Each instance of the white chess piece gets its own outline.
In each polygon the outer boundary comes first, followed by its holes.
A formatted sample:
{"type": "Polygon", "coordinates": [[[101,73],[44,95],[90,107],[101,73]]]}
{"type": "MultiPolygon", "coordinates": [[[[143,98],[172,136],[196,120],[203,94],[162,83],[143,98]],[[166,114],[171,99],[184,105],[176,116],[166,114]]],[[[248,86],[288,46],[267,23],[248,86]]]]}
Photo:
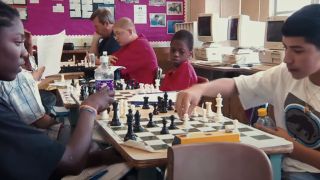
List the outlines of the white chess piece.
{"type": "Polygon", "coordinates": [[[213,112],[211,106],[212,106],[212,102],[205,102],[206,106],[206,111],[207,117],[212,117],[213,116],[213,112]]]}
{"type": "Polygon", "coordinates": [[[193,118],[194,117],[198,117],[199,115],[197,111],[197,107],[195,107],[192,113],[193,118]]]}
{"type": "Polygon", "coordinates": [[[126,85],[125,83],[125,80],[124,79],[120,79],[120,83],[121,83],[124,91],[126,85]]]}
{"type": "Polygon", "coordinates": [[[125,110],[124,105],[124,100],[122,99],[120,99],[119,104],[119,110],[120,118],[125,118],[126,117],[125,114],[127,112],[123,111],[125,110]]]}
{"type": "Polygon", "coordinates": [[[130,105],[130,109],[131,109],[133,114],[137,113],[136,112],[136,109],[134,104],[132,104],[130,105]]]}
{"type": "Polygon", "coordinates": [[[238,128],[239,122],[237,119],[235,119],[232,121],[234,126],[234,131],[237,132],[238,132],[238,128]]]}
{"type": "Polygon", "coordinates": [[[155,79],[155,88],[158,92],[159,91],[160,85],[160,79],[155,79]]]}
{"type": "Polygon", "coordinates": [[[65,82],[64,74],[61,74],[61,80],[59,81],[64,82],[65,82]]]}
{"type": "Polygon", "coordinates": [[[202,120],[200,121],[204,122],[208,122],[207,114],[207,110],[203,108],[202,109],[202,120]]]}
{"type": "Polygon", "coordinates": [[[107,110],[106,110],[102,112],[101,112],[100,116],[100,120],[108,120],[109,119],[109,115],[107,110]]]}
{"type": "Polygon", "coordinates": [[[187,132],[189,128],[189,119],[190,121],[189,116],[187,113],[183,115],[183,130],[184,128],[187,132]]]}
{"type": "Polygon", "coordinates": [[[222,108],[223,107],[222,102],[222,98],[220,93],[219,93],[216,98],[216,105],[217,111],[215,116],[214,119],[215,122],[221,121],[223,119],[222,108]]]}

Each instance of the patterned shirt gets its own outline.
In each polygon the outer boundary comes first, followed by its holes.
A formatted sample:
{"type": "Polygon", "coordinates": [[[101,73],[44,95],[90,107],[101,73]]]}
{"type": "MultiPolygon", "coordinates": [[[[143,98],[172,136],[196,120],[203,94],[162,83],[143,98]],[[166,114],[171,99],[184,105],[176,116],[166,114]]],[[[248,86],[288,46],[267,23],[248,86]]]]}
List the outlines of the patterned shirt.
{"type": "Polygon", "coordinates": [[[37,85],[36,81],[32,77],[31,73],[24,70],[18,74],[15,80],[11,81],[0,81],[0,98],[4,101],[8,103],[13,111],[17,113],[20,119],[27,124],[31,124],[40,118],[44,116],[45,110],[42,104],[41,99],[37,85]]]}

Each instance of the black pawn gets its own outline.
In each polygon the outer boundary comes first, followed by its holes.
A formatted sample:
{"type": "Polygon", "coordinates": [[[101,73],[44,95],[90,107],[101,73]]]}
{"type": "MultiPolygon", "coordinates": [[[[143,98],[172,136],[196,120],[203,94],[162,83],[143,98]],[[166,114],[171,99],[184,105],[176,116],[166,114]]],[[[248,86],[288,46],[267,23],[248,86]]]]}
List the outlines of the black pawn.
{"type": "Polygon", "coordinates": [[[168,108],[167,108],[169,111],[174,110],[173,105],[173,101],[170,99],[168,103],[168,108]]]}
{"type": "Polygon", "coordinates": [[[162,121],[163,125],[162,129],[160,133],[161,134],[169,134],[169,131],[167,127],[166,126],[167,121],[166,120],[164,117],[162,121]]]}
{"type": "Polygon", "coordinates": [[[132,126],[133,116],[132,111],[129,110],[129,113],[125,116],[127,116],[127,121],[128,129],[127,133],[124,138],[124,141],[131,140],[136,140],[136,136],[133,131],[133,124],[132,126]]]}
{"type": "Polygon", "coordinates": [[[174,115],[171,115],[170,117],[171,123],[169,127],[170,130],[177,129],[176,125],[174,123],[175,118],[174,115]]]}
{"type": "Polygon", "coordinates": [[[155,124],[152,119],[153,119],[153,113],[149,113],[149,121],[147,125],[148,128],[155,127],[155,124]]]}
{"type": "Polygon", "coordinates": [[[157,104],[152,105],[154,106],[153,115],[158,115],[159,113],[157,106],[157,104]]]}
{"type": "Polygon", "coordinates": [[[160,109],[160,113],[167,113],[167,108],[165,104],[167,103],[163,100],[161,100],[161,101],[160,105],[161,103],[160,109]]]}
{"type": "Polygon", "coordinates": [[[129,90],[130,88],[129,84],[130,85],[129,83],[131,82],[127,81],[126,84],[125,90],[129,90]]]}
{"type": "Polygon", "coordinates": [[[76,87],[76,85],[74,79],[72,79],[71,84],[71,86],[76,87]]]}
{"type": "Polygon", "coordinates": [[[121,123],[118,116],[118,103],[119,102],[115,101],[113,103],[113,110],[114,112],[112,120],[110,124],[112,126],[120,126],[121,124],[121,123]]]}
{"type": "Polygon", "coordinates": [[[141,125],[140,124],[140,118],[141,116],[138,110],[137,110],[134,116],[135,122],[134,128],[133,131],[136,132],[143,132],[143,129],[141,125]]]}
{"type": "Polygon", "coordinates": [[[143,105],[142,109],[150,109],[148,99],[150,98],[148,97],[143,97],[144,99],[143,105]]]}

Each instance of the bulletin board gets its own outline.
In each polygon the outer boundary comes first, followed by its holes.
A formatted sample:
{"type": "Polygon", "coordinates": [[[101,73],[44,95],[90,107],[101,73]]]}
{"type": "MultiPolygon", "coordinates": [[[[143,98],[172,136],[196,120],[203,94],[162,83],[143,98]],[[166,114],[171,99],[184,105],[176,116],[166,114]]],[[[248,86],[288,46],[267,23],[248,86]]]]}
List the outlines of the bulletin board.
{"type": "MultiPolygon", "coordinates": [[[[115,18],[116,20],[122,17],[128,17],[134,20],[134,5],[146,5],[146,12],[147,20],[146,24],[136,24],[137,32],[145,35],[149,41],[169,41],[172,36],[172,29],[168,29],[168,25],[174,25],[174,22],[183,22],[185,18],[185,0],[114,0],[114,4],[115,18]],[[166,16],[165,26],[161,26],[151,27],[150,17],[150,13],[162,14],[166,16]],[[182,6],[181,13],[176,14],[170,10],[168,5],[180,3],[182,6]],[[154,5],[156,2],[164,2],[166,5],[154,5]]],[[[89,19],[81,18],[70,18],[70,5],[69,0],[39,0],[39,3],[29,3],[35,0],[27,0],[26,9],[27,7],[27,19],[23,21],[25,28],[32,32],[35,35],[47,35],[56,34],[65,29],[67,35],[93,35],[94,29],[92,23],[89,19]],[[64,12],[53,12],[53,7],[57,4],[61,4],[64,8],[64,12]]]]}

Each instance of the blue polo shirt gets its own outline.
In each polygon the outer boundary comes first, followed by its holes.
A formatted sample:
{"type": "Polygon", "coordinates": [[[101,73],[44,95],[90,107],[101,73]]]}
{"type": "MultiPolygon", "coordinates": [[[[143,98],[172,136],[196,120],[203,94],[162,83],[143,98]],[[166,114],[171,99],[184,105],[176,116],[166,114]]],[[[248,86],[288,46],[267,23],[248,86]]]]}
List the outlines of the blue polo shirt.
{"type": "Polygon", "coordinates": [[[114,33],[112,32],[111,36],[108,38],[103,39],[99,42],[98,49],[99,56],[103,55],[103,51],[107,51],[108,55],[110,55],[114,53],[115,52],[120,49],[120,45],[118,43],[115,39],[114,37],[114,33]]]}

